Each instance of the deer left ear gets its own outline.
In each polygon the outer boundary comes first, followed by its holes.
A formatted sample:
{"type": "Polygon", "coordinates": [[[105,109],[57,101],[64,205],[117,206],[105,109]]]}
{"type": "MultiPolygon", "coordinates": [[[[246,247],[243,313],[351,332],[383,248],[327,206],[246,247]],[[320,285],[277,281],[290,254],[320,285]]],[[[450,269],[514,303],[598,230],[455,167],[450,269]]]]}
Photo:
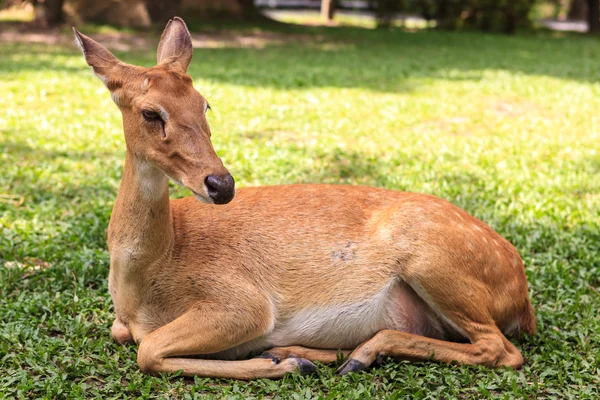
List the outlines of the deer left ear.
{"type": "Polygon", "coordinates": [[[184,72],[186,72],[191,62],[193,51],[191,36],[189,31],[184,21],[180,17],[176,17],[167,23],[159,44],[157,52],[157,60],[159,64],[166,62],[179,67],[184,72]]]}
{"type": "Polygon", "coordinates": [[[74,32],[77,45],[79,46],[88,65],[91,66],[95,74],[102,80],[104,84],[108,86],[108,82],[112,77],[124,64],[113,55],[110,51],[100,44],[87,36],[80,33],[77,29],[73,27],[74,32]]]}

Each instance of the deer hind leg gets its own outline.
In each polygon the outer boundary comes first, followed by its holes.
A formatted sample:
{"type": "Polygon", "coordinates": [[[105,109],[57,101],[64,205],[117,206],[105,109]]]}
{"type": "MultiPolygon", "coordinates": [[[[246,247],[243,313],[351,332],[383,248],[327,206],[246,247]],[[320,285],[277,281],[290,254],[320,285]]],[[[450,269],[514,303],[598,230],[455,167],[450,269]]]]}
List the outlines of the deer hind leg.
{"type": "Polygon", "coordinates": [[[469,344],[448,342],[393,330],[381,330],[373,338],[362,344],[352,353],[347,361],[337,371],[343,375],[352,371],[357,371],[365,369],[381,356],[390,356],[395,358],[417,360],[430,360],[449,363],[454,362],[473,365],[483,365],[489,367],[505,366],[517,369],[523,364],[523,359],[520,353],[501,333],[478,336],[475,341],[469,344]]]}
{"type": "Polygon", "coordinates": [[[428,360],[494,367],[504,366],[518,369],[523,363],[523,358],[518,350],[506,338],[498,328],[489,311],[492,300],[491,295],[483,283],[473,276],[436,268],[427,268],[416,274],[411,274],[406,281],[450,329],[468,338],[471,343],[457,343],[430,338],[395,330],[381,330],[374,337],[360,345],[351,353],[349,358],[337,371],[342,374],[367,368],[380,356],[390,356],[396,358],[415,360],[428,360]]]}
{"type": "Polygon", "coordinates": [[[344,358],[351,353],[351,350],[337,350],[315,349],[298,346],[290,346],[288,347],[276,347],[266,351],[259,356],[259,358],[267,358],[278,362],[281,360],[291,357],[299,358],[330,364],[336,363],[340,358],[344,358]]]}
{"type": "Polygon", "coordinates": [[[228,378],[245,380],[256,378],[281,378],[288,372],[312,373],[316,370],[316,366],[306,359],[292,357],[276,362],[270,359],[261,358],[239,361],[208,360],[184,357],[217,353],[234,347],[260,337],[267,331],[271,322],[271,315],[262,311],[271,309],[254,299],[256,306],[230,310],[226,308],[220,310],[210,306],[199,306],[143,338],[138,350],[138,363],[143,372],[154,374],[165,372],[172,373],[179,371],[185,376],[194,376],[228,378]]]}

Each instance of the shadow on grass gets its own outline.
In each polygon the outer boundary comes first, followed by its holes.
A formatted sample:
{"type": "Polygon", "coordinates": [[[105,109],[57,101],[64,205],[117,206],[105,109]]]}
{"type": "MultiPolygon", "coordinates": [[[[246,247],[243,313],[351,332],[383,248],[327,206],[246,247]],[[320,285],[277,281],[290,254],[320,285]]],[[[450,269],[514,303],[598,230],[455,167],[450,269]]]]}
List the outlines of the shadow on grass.
{"type": "MultiPolygon", "coordinates": [[[[221,49],[199,49],[191,72],[194,76],[238,85],[262,87],[266,86],[281,89],[325,87],[362,88],[382,92],[397,92],[408,91],[416,86],[415,80],[440,79],[452,81],[477,81],[483,78],[486,71],[502,70],[512,73],[554,77],[596,83],[600,78],[600,69],[591,67],[600,64],[600,42],[587,38],[553,38],[547,35],[510,37],[472,33],[451,33],[429,32],[408,33],[399,31],[389,32],[366,31],[362,36],[354,35],[351,42],[322,43],[282,46],[272,46],[262,49],[225,48],[221,49]]],[[[343,36],[339,33],[329,38],[337,38],[343,36]]]]}
{"type": "MultiPolygon", "coordinates": [[[[87,161],[107,157],[114,157],[121,154],[113,152],[87,151],[77,151],[71,150],[67,151],[53,150],[39,147],[35,147],[20,141],[18,142],[2,142],[2,151],[7,153],[16,159],[22,160],[27,159],[31,161],[37,160],[42,161],[52,161],[63,158],[75,161],[87,161]]],[[[14,130],[9,130],[10,134],[20,134],[21,132],[14,130]]]]}

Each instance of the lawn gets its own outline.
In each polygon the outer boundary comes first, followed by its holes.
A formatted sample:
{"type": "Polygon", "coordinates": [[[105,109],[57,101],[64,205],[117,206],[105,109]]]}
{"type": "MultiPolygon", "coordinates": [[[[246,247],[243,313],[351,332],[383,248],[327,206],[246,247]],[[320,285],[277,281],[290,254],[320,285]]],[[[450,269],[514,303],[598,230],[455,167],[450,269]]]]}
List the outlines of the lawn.
{"type": "MultiPolygon", "coordinates": [[[[518,344],[527,361],[522,371],[426,363],[388,362],[365,373],[336,376],[334,368],[321,365],[316,376],[289,375],[280,381],[258,380],[250,382],[168,376],[152,377],[141,374],[136,364],[136,347],[114,345],[109,336],[113,315],[107,285],[109,262],[105,234],[119,182],[125,150],[119,113],[101,82],[94,77],[70,39],[51,45],[0,41],[0,398],[262,398],[522,398],[598,398],[600,381],[600,39],[543,33],[511,37],[473,33],[379,31],[365,28],[271,27],[216,30],[215,26],[192,26],[192,31],[204,33],[190,70],[198,90],[208,98],[213,109],[209,114],[215,148],[238,182],[238,187],[305,182],[358,184],[429,193],[448,199],[494,227],[517,247],[525,261],[532,299],[537,312],[539,333],[518,344]]],[[[112,46],[124,61],[151,67],[158,36],[146,34],[150,43],[127,52],[125,45],[112,46]]],[[[185,190],[173,188],[173,197],[189,195],[185,190]]]]}

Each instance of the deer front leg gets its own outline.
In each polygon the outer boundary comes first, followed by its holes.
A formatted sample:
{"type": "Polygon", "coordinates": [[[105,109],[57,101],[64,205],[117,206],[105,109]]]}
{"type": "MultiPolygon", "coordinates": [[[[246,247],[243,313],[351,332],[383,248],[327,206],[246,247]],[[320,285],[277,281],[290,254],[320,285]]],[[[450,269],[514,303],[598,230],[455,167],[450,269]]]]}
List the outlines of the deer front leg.
{"type": "Polygon", "coordinates": [[[302,358],[312,361],[316,361],[328,364],[336,363],[339,358],[343,358],[350,354],[352,350],[337,350],[315,349],[298,346],[290,346],[288,347],[276,347],[266,351],[259,356],[261,358],[268,358],[277,362],[278,361],[291,357],[302,358]]]}
{"type": "Polygon", "coordinates": [[[195,376],[240,379],[244,380],[256,378],[282,378],[285,373],[299,370],[302,374],[313,372],[317,369],[310,361],[300,358],[288,358],[279,362],[264,358],[257,358],[241,361],[230,361],[208,360],[183,357],[198,355],[217,353],[257,338],[265,334],[271,325],[270,307],[229,307],[225,304],[220,310],[218,305],[199,306],[151,333],[142,340],[138,352],[138,363],[143,372],[152,374],[182,371],[184,376],[195,376]]]}
{"type": "Polygon", "coordinates": [[[111,331],[111,334],[116,343],[121,344],[134,343],[133,337],[128,327],[120,320],[118,316],[114,320],[111,331]]]}

